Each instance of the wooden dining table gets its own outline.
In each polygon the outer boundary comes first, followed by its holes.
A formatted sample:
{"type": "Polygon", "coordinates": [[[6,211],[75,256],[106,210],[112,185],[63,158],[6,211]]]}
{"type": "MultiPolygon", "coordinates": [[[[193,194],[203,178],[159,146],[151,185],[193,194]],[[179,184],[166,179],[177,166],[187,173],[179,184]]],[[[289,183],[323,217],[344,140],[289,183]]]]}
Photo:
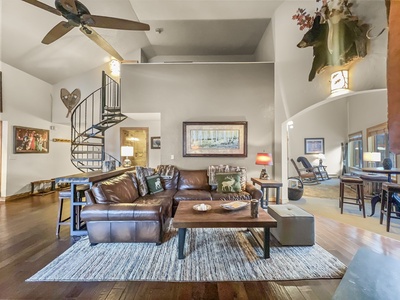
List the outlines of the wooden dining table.
{"type": "MultiPolygon", "coordinates": [[[[382,167],[370,167],[368,168],[362,168],[362,171],[368,173],[380,174],[384,174],[388,176],[387,181],[390,182],[392,181],[391,178],[392,175],[396,174],[396,175],[400,174],[400,168],[397,168],[385,169],[382,167]]],[[[381,196],[380,194],[375,196],[371,199],[371,206],[372,212],[370,216],[373,216],[375,209],[376,204],[381,201],[381,196]]]]}
{"type": "Polygon", "coordinates": [[[64,183],[70,184],[71,195],[70,202],[70,236],[77,236],[86,235],[87,233],[86,229],[81,228],[80,224],[78,224],[77,219],[76,208],[85,205],[85,202],[77,201],[76,196],[76,185],[89,185],[91,188],[93,184],[122,174],[128,171],[131,171],[135,169],[135,167],[130,167],[126,168],[120,167],[108,172],[103,172],[100,170],[96,171],[86,172],[63,176],[55,178],[55,184],[64,183]]]}

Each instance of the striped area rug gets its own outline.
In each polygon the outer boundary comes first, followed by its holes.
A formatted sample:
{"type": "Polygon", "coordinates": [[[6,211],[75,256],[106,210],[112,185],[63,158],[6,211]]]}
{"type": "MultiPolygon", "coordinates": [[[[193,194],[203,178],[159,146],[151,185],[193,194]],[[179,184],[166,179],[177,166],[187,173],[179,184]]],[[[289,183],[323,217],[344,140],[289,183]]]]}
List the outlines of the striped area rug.
{"type": "MultiPolygon", "coordinates": [[[[99,244],[91,247],[87,237],[81,239],[48,265],[31,277],[27,281],[151,281],[178,282],[243,281],[288,280],[332,278],[342,278],[346,269],[345,265],[318,245],[307,247],[286,247],[271,245],[271,259],[262,259],[262,250],[250,232],[245,229],[188,229],[186,238],[185,249],[186,258],[178,261],[177,254],[177,230],[171,229],[166,233],[165,240],[160,246],[146,243],[127,243],[99,244]]],[[[261,234],[261,230],[257,230],[257,234],[261,234]]]]}

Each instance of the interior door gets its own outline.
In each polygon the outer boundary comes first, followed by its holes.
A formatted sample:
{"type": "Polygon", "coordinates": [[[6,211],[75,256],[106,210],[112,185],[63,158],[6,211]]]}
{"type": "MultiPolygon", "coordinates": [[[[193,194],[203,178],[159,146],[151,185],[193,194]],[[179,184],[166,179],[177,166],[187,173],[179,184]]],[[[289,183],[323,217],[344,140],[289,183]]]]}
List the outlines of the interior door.
{"type": "MultiPolygon", "coordinates": [[[[149,162],[148,153],[148,133],[149,129],[146,127],[120,127],[120,146],[133,146],[134,150],[134,154],[132,157],[128,157],[131,161],[133,166],[140,166],[147,167],[149,162]]],[[[121,157],[122,162],[126,157],[121,157]]]]}

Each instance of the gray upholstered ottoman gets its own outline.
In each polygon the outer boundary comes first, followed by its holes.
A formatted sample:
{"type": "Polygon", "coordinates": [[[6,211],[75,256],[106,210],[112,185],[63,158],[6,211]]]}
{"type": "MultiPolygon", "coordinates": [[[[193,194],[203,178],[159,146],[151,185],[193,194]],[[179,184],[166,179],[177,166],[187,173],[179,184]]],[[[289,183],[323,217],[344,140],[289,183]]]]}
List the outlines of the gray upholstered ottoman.
{"type": "Polygon", "coordinates": [[[286,204],[282,205],[268,205],[268,212],[277,222],[277,228],[271,228],[270,231],[275,238],[283,245],[292,246],[305,246],[314,245],[315,241],[315,230],[314,217],[313,215],[294,205],[290,204],[286,204]]]}

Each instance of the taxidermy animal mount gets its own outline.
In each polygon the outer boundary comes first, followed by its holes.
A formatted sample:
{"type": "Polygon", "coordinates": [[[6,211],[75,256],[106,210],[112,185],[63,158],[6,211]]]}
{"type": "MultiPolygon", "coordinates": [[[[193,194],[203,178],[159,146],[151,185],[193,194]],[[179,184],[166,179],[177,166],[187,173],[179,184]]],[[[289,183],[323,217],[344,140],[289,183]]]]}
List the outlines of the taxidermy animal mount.
{"type": "Polygon", "coordinates": [[[150,29],[149,25],[144,23],[111,17],[92,15],[86,7],[80,1],[74,0],[55,0],[55,8],[39,1],[35,0],[23,0],[23,1],[54,14],[59,16],[63,16],[68,21],[62,21],[52,28],[42,40],[42,44],[50,44],[62,37],[75,27],[79,27],[81,32],[112,56],[120,61],[124,61],[119,53],[103,38],[91,27],[127,30],[139,30],[144,31],[150,29]]]}
{"type": "Polygon", "coordinates": [[[367,53],[367,46],[368,40],[366,35],[369,26],[365,24],[358,26],[357,21],[342,19],[336,24],[321,23],[321,17],[317,16],[314,20],[312,27],[303,37],[301,41],[297,45],[297,47],[302,48],[313,46],[313,61],[308,80],[311,81],[315,78],[315,75],[320,73],[326,66],[342,66],[356,59],[365,57],[367,53]]]}
{"type": "Polygon", "coordinates": [[[68,112],[66,116],[67,119],[70,115],[75,106],[79,103],[81,97],[81,93],[80,89],[75,89],[71,94],[67,89],[63,88],[60,91],[60,96],[62,101],[67,108],[68,110],[68,112]]]}
{"type": "Polygon", "coordinates": [[[369,25],[365,24],[361,24],[357,16],[353,15],[350,10],[353,5],[347,0],[324,0],[322,4],[321,8],[316,10],[315,17],[309,14],[303,9],[299,8],[296,14],[292,16],[292,19],[297,20],[297,25],[299,25],[301,30],[306,28],[310,28],[297,45],[298,48],[313,47],[313,61],[308,80],[312,81],[316,75],[328,66],[343,66],[359,58],[365,57],[367,53],[368,40],[367,35],[369,25]]]}

